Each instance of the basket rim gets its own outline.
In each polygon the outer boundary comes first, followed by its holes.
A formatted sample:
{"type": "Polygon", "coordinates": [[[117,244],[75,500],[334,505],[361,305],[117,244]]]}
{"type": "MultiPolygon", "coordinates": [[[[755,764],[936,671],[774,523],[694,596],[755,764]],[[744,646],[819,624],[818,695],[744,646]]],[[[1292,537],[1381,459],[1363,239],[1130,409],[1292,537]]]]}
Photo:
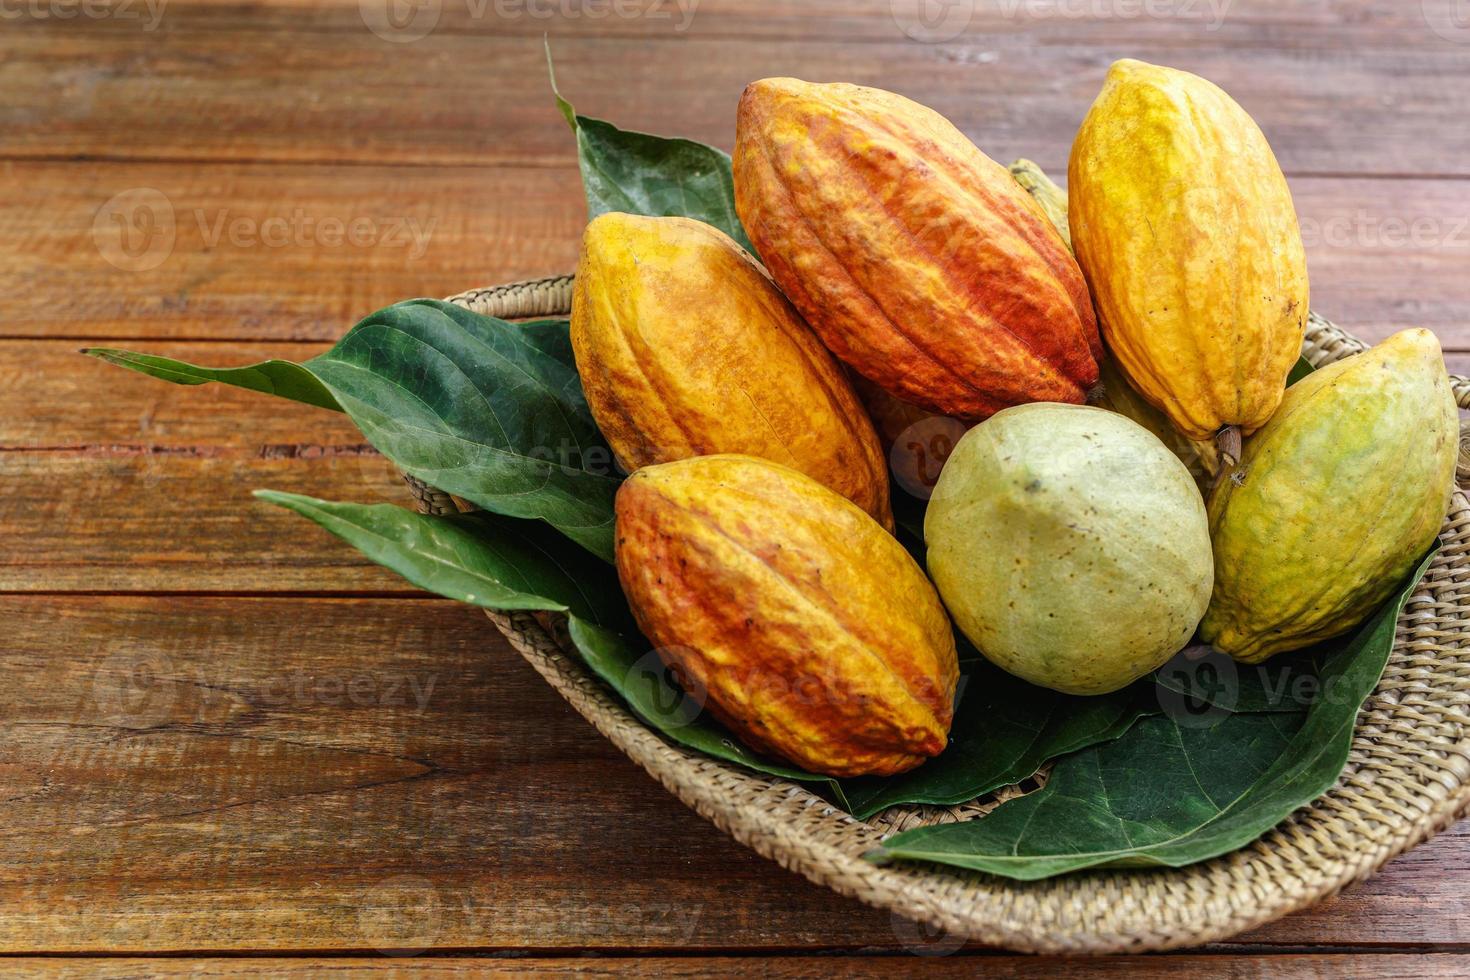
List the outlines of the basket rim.
{"type": "MultiPolygon", "coordinates": [[[[1061,953],[1165,950],[1220,940],[1302,909],[1373,873],[1390,859],[1440,832],[1470,807],[1470,647],[1470,497],[1457,487],[1440,535],[1445,543],[1399,618],[1390,666],[1358,716],[1349,764],[1333,788],[1257,840],[1230,854],[1178,868],[1091,871],[1028,883],[936,865],[869,863],[860,856],[893,830],[851,817],[803,787],[667,743],[602,686],[559,638],[556,622],[527,613],[485,611],[513,647],[595,728],[685,804],[744,845],[815,882],[893,914],[897,937],[903,920],[915,920],[967,939],[1024,951],[1061,953]],[[1397,737],[1426,728],[1428,717],[1452,734],[1424,735],[1419,755],[1394,756],[1397,737]],[[1454,629],[1445,631],[1435,617],[1442,605],[1464,593],[1464,602],[1451,602],[1454,629]],[[1449,691],[1428,682],[1438,667],[1455,674],[1449,691]]],[[[574,279],[563,275],[468,291],[447,300],[501,318],[567,315],[574,279]]],[[[1355,354],[1368,346],[1329,321],[1312,314],[1302,352],[1315,366],[1355,354]]],[[[453,499],[409,479],[422,510],[454,511],[453,499]]],[[[1457,402],[1470,408],[1470,379],[1451,377],[1457,402]]]]}

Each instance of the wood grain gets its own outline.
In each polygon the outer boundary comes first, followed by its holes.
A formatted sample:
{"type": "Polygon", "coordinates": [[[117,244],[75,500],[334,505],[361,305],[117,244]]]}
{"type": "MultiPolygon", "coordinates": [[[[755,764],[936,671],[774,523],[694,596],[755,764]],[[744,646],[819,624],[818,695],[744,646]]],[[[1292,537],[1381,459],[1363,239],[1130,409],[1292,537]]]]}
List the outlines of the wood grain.
{"type": "MultiPolygon", "coordinates": [[[[1451,350],[1450,369],[1469,372],[1470,130],[1460,125],[1470,46],[1458,0],[1232,0],[1217,24],[1211,3],[1176,4],[1155,17],[1128,3],[1093,5],[1101,17],[1068,16],[1078,5],[981,0],[955,37],[926,45],[902,35],[902,0],[701,0],[692,17],[594,16],[591,2],[506,4],[491,0],[429,0],[439,19],[424,40],[397,44],[369,32],[359,0],[168,0],[160,15],[52,17],[47,3],[5,19],[0,48],[0,390],[0,654],[0,953],[505,952],[515,960],[431,958],[411,963],[438,973],[566,973],[702,976],[998,972],[1003,975],[1463,976],[1470,972],[1470,827],[1462,823],[1334,899],[1197,955],[1089,960],[995,956],[908,957],[953,945],[811,885],[740,847],[659,789],[549,691],[477,611],[423,596],[304,521],[248,497],[260,485],[344,499],[407,501],[393,473],[343,417],[217,386],[179,389],[77,356],[83,342],[108,341],[217,365],[314,354],[367,312],[397,300],[569,270],[584,216],[569,134],[549,100],[540,36],[550,32],[563,89],[586,114],[730,147],[738,91],[753,77],[784,73],[881,85],[936,106],[997,159],[1028,155],[1055,173],[1111,59],[1125,54],[1199,71],[1227,87],[1261,122],[1289,174],[1308,238],[1314,306],[1371,340],[1408,324],[1433,327],[1451,350]],[[134,218],[146,187],[172,211],[168,248],[127,252],[117,217],[134,218]],[[875,954],[842,962],[787,954],[828,951],[875,954]],[[650,960],[571,958],[586,953],[660,953],[650,960]]],[[[3,959],[6,975],[399,974],[403,959],[3,959]]]]}
{"type": "Polygon", "coordinates": [[[990,955],[919,959],[888,956],[848,956],[840,960],[795,956],[605,959],[521,958],[510,960],[438,957],[422,960],[337,958],[185,959],[74,959],[70,960],[12,959],[5,962],[15,977],[92,977],[109,980],[139,976],[208,978],[218,976],[318,977],[489,976],[657,977],[661,978],[738,977],[802,978],[836,973],[853,978],[908,978],[985,976],[1068,980],[1097,977],[1155,978],[1176,976],[1183,971],[1206,976],[1224,972],[1237,980],[1332,977],[1347,980],[1416,980],[1428,977],[1463,977],[1470,969],[1470,957],[1454,954],[1370,954],[1353,956],[1296,954],[1233,957],[1186,955],[1117,957],[1106,959],[1069,959],[990,955]]]}
{"type": "MultiPolygon", "coordinates": [[[[0,614],[11,626],[0,663],[0,796],[7,816],[0,840],[0,950],[37,951],[546,949],[776,951],[804,948],[900,951],[934,943],[890,916],[837,897],[755,856],[679,804],[594,732],[514,654],[478,611],[442,601],[150,596],[0,597],[0,614]]],[[[1470,914],[1459,885],[1470,872],[1470,835],[1462,824],[1326,907],[1242,937],[1243,947],[1320,944],[1470,944],[1470,914]]]]}
{"type": "Polygon", "coordinates": [[[316,446],[307,454],[288,446],[267,455],[171,447],[99,446],[83,452],[0,452],[0,592],[95,591],[365,591],[413,592],[412,587],[294,514],[252,498],[251,489],[269,488],[326,498],[411,505],[411,499],[389,463],[360,444],[316,446]]]}
{"type": "MultiPolygon", "coordinates": [[[[445,0],[408,25],[414,31],[431,22],[433,35],[457,34],[540,37],[622,37],[657,42],[699,37],[741,42],[808,36],[850,43],[921,40],[925,43],[984,39],[996,35],[1021,35],[1038,42],[1079,41],[1125,48],[1141,37],[1170,37],[1181,43],[1236,45],[1244,43],[1319,45],[1332,38],[1341,46],[1424,46],[1452,40],[1432,33],[1455,25],[1454,0],[1424,0],[1417,4],[1384,4],[1368,0],[1233,0],[1228,4],[1192,3],[1072,6],[1040,2],[1003,4],[996,0],[981,0],[958,8],[954,20],[941,21],[930,8],[931,28],[914,17],[914,5],[877,0],[626,0],[617,6],[590,0],[445,0]]],[[[362,33],[377,12],[352,0],[170,0],[159,17],[141,5],[120,14],[96,19],[90,28],[133,33],[190,30],[320,33],[362,33]]],[[[14,27],[50,27],[43,17],[14,27]]]]}
{"type": "MultiPolygon", "coordinates": [[[[1470,174],[1470,129],[1445,124],[1460,111],[1466,49],[1423,28],[1401,46],[1384,46],[1372,28],[1345,35],[1329,26],[1318,32],[1241,23],[1236,45],[1195,26],[1149,20],[1147,31],[1119,23],[1092,39],[1093,22],[1062,17],[1044,40],[1021,29],[944,44],[921,44],[904,39],[862,45],[860,58],[847,43],[770,37],[731,52],[726,39],[686,37],[674,41],[571,37],[558,39],[554,51],[563,92],[584,112],[634,129],[675,134],[729,147],[738,93],[751,79],[777,75],[858,82],[895,90],[941,111],[994,158],[1032,157],[1049,169],[1062,170],[1070,142],[1110,63],[1120,53],[1197,72],[1222,84],[1260,122],[1288,174],[1470,174]]],[[[0,118],[0,156],[223,162],[249,160],[462,165],[563,163],[570,158],[570,140],[549,95],[542,44],[531,36],[433,34],[412,44],[389,44],[365,30],[314,35],[311,44],[284,44],[271,32],[109,30],[81,19],[63,28],[36,24],[0,35],[0,81],[8,93],[0,118]],[[228,126],[199,125],[201,106],[231,122],[228,126]]]]}
{"type": "Polygon", "coordinates": [[[442,297],[473,287],[563,272],[573,267],[585,212],[575,165],[552,169],[257,166],[34,164],[0,163],[0,179],[20,191],[0,200],[0,248],[11,258],[0,267],[0,288],[9,291],[1,336],[248,338],[334,341],[364,315],[391,303],[420,296],[442,297]],[[126,239],[113,217],[153,222],[126,239]],[[353,243],[346,233],[356,222],[364,233],[353,243]]]}
{"type": "MultiPolygon", "coordinates": [[[[0,337],[237,339],[334,341],[361,317],[387,304],[416,296],[444,296],[469,288],[572,270],[585,214],[576,167],[409,168],[278,165],[207,167],[173,164],[10,163],[0,169],[18,191],[0,200],[0,248],[13,257],[0,267],[0,287],[11,313],[0,326],[0,337]],[[134,238],[135,255],[150,256],[142,241],[157,239],[161,261],[147,269],[130,260],[112,215],[157,208],[153,236],[134,238]],[[359,247],[320,234],[324,220],[378,230],[359,247]],[[142,204],[134,196],[111,202],[143,187],[163,195],[142,204]]],[[[1314,307],[1373,341],[1407,325],[1434,328],[1448,348],[1470,350],[1470,298],[1462,282],[1470,260],[1470,180],[1391,180],[1301,177],[1292,184],[1307,241],[1314,307]]]]}

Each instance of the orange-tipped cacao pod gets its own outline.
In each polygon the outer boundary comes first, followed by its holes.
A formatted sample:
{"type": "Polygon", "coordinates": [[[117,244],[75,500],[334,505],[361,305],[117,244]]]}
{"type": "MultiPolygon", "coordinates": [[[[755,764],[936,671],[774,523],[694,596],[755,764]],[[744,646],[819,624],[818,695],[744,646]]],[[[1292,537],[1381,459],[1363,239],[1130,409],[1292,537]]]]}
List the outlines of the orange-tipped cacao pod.
{"type": "Polygon", "coordinates": [[[1288,374],[1299,355],[1309,305],[1305,255],[1290,191],[1265,138],[1250,116],[1219,87],[1193,74],[1125,59],[1113,65],[1073,144],[1069,167],[1069,218],[1073,245],[1095,299],[1104,337],[1131,384],[1190,440],[1207,440],[1223,427],[1238,426],[1246,435],[1265,424],[1280,403],[1288,374]]]}
{"type": "Polygon", "coordinates": [[[616,498],[617,572],[639,626],[698,701],[749,745],[815,772],[837,776],[888,775],[912,768],[945,749],[959,671],[952,629],[935,590],[903,546],[854,504],[796,471],[755,457],[718,454],[644,468],[627,478],[616,498]]]}
{"type": "Polygon", "coordinates": [[[628,470],[696,455],[735,452],[763,457],[793,467],[855,502],[891,530],[887,469],[876,433],[841,369],[756,262],[729,237],[709,224],[683,218],[605,213],[586,228],[574,289],[570,339],[590,410],[621,465],[628,470]]]}
{"type": "Polygon", "coordinates": [[[774,279],[834,354],[896,397],[959,418],[975,421],[1014,404],[1043,400],[1081,403],[1097,378],[1098,335],[1091,302],[1076,261],[1042,210],[1001,165],[992,161],[938,113],[892,93],[848,84],[816,84],[776,77],[749,84],[740,101],[733,164],[738,215],[774,279]]]}

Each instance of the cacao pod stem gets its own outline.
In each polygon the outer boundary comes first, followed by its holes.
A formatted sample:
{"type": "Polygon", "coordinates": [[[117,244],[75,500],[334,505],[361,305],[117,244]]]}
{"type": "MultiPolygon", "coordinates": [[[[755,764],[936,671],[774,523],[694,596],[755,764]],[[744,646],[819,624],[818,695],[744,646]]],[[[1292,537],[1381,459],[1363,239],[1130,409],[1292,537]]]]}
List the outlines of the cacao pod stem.
{"type": "Polygon", "coordinates": [[[1228,425],[1220,429],[1215,438],[1214,445],[1218,455],[1215,482],[1216,486],[1232,472],[1242,457],[1242,439],[1240,428],[1235,425],[1228,425]]]}

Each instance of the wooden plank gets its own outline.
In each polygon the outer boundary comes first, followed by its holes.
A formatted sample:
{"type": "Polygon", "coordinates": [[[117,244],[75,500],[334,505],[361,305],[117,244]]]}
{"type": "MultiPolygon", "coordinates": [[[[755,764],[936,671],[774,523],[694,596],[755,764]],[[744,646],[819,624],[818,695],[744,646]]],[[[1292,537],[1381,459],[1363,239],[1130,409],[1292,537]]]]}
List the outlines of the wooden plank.
{"type": "MultiPolygon", "coordinates": [[[[1465,47],[1419,29],[1401,46],[1384,46],[1372,28],[1346,36],[1330,24],[1314,34],[1300,25],[1273,27],[1226,20],[1236,39],[1159,19],[1140,25],[1058,18],[1044,41],[1018,28],[941,45],[907,41],[863,44],[860,57],[848,43],[781,37],[738,42],[725,38],[559,38],[555,50],[563,91],[585,112],[631,127],[730,145],[739,91],[754,77],[788,75],[880,85],[934,106],[995,157],[1030,156],[1049,168],[1060,169],[1076,130],[1124,36],[1129,55],[1198,72],[1224,85],[1261,123],[1288,173],[1470,174],[1470,130],[1443,124],[1458,115],[1466,73],[1465,47]]],[[[533,37],[431,35],[411,45],[387,43],[365,30],[314,35],[312,44],[284,44],[270,32],[108,30],[78,19],[61,28],[37,24],[0,36],[0,80],[7,92],[0,156],[16,157],[449,164],[562,164],[571,158],[570,138],[549,97],[542,44],[533,37]]]]}
{"type": "MultiPolygon", "coordinates": [[[[675,41],[685,37],[749,40],[816,37],[847,42],[893,42],[905,39],[933,43],[1019,33],[1048,42],[1084,37],[1122,47],[1154,34],[1200,35],[1197,43],[1225,44],[1310,42],[1325,33],[1355,44],[1432,44],[1446,39],[1432,33],[1436,28],[1457,38],[1454,0],[1423,0],[1422,5],[1386,5],[1363,0],[1172,0],[1168,2],[1071,5],[1044,0],[982,0],[955,5],[954,13],[929,9],[926,23],[917,4],[879,0],[626,0],[616,3],[543,0],[435,0],[394,26],[374,8],[352,0],[169,0],[161,11],[141,3],[100,12],[89,17],[91,28],[148,33],[204,29],[240,31],[363,32],[372,24],[395,43],[408,44],[420,33],[568,37],[620,37],[675,41]]],[[[13,29],[50,26],[45,11],[28,18],[12,18],[13,29]]]]}
{"type": "Polygon", "coordinates": [[[985,976],[1068,980],[1095,977],[1172,978],[1181,970],[1207,976],[1223,971],[1236,980],[1333,977],[1345,980],[1415,980],[1426,977],[1463,977],[1470,969],[1470,957],[1455,953],[1401,954],[1340,955],[1300,954],[1226,957],[1185,955],[1078,958],[1003,956],[958,956],[947,959],[868,955],[820,958],[799,956],[727,957],[545,958],[516,957],[513,961],[465,957],[438,957],[423,960],[336,958],[193,959],[19,958],[5,961],[12,976],[113,978],[246,976],[289,977],[505,976],[648,977],[668,978],[739,977],[805,978],[835,974],[857,978],[908,978],[985,976]]]}
{"type": "Polygon", "coordinates": [[[411,499],[388,461],[359,444],[271,448],[265,455],[208,448],[97,445],[80,452],[0,452],[0,591],[102,590],[363,591],[415,592],[412,587],[295,515],[250,497],[251,489],[272,488],[334,499],[411,504],[411,499]]]}
{"type": "MultiPolygon", "coordinates": [[[[204,167],[176,164],[10,163],[0,169],[16,192],[0,200],[0,245],[13,259],[0,267],[0,289],[9,297],[10,314],[0,326],[0,337],[248,339],[334,341],[362,315],[399,300],[572,270],[585,212],[575,168],[418,168],[255,165],[204,167]],[[323,220],[378,229],[378,238],[360,247],[319,236],[323,220]],[[114,216],[153,223],[153,238],[138,233],[130,259],[114,216]],[[152,254],[142,243],[155,240],[160,251],[152,254]]],[[[1292,182],[1309,254],[1314,306],[1374,340],[1410,324],[1434,328],[1449,348],[1470,349],[1470,302],[1461,280],[1470,258],[1470,180],[1390,180],[1301,177],[1292,182]]]]}
{"type": "Polygon", "coordinates": [[[103,338],[168,336],[333,341],[361,317],[392,302],[420,296],[442,297],[475,287],[571,270],[585,213],[576,170],[269,166],[119,165],[0,163],[4,183],[18,190],[0,202],[0,244],[11,257],[0,269],[0,287],[11,297],[0,335],[103,338]],[[346,230],[356,226],[364,233],[353,242],[346,230]],[[119,218],[132,230],[126,239],[119,218]]]}
{"type": "MultiPolygon", "coordinates": [[[[220,384],[181,386],[134,374],[78,353],[79,341],[0,341],[0,451],[42,451],[84,455],[105,450],[149,449],[181,452],[187,449],[225,450],[263,457],[323,453],[363,445],[363,437],[346,415],[220,384]]],[[[324,343],[190,343],[146,341],[138,344],[152,352],[210,366],[236,366],[274,358],[302,361],[327,349],[324,343]]]]}
{"type": "MultiPolygon", "coordinates": [[[[909,950],[917,934],[901,922],[812,885],[745,850],[678,803],[597,735],[514,654],[477,610],[438,601],[139,596],[0,597],[0,614],[10,626],[0,661],[0,796],[7,814],[0,851],[0,952],[504,949],[909,950]]],[[[1470,913],[1460,887],[1470,862],[1470,834],[1462,824],[1328,906],[1245,937],[1245,943],[1463,945],[1470,941],[1470,913]]]]}

